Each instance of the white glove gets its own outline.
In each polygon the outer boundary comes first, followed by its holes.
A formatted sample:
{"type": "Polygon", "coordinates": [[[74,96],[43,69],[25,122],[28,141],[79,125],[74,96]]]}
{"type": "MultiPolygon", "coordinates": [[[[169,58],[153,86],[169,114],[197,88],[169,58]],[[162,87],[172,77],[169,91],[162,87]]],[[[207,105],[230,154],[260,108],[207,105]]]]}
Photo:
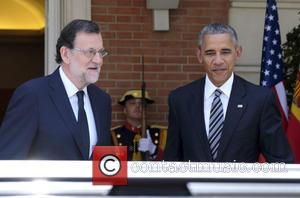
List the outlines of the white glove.
{"type": "Polygon", "coordinates": [[[148,129],[146,130],[147,134],[147,138],[142,138],[139,140],[139,144],[138,149],[139,151],[144,152],[149,151],[149,152],[151,155],[154,154],[154,153],[156,149],[156,145],[154,144],[153,143],[151,137],[149,133],[149,130],[148,129]]]}

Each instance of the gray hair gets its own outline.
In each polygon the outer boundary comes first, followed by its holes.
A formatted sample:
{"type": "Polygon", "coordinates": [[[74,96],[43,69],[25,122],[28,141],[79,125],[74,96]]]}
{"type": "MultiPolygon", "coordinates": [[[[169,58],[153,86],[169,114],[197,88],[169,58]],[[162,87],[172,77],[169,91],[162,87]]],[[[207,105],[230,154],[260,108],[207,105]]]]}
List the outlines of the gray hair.
{"type": "Polygon", "coordinates": [[[233,27],[232,27],[229,25],[217,23],[213,23],[205,26],[199,34],[198,38],[198,42],[199,46],[202,46],[204,38],[205,35],[210,34],[222,34],[229,33],[235,46],[238,46],[238,37],[236,32],[233,27]]]}

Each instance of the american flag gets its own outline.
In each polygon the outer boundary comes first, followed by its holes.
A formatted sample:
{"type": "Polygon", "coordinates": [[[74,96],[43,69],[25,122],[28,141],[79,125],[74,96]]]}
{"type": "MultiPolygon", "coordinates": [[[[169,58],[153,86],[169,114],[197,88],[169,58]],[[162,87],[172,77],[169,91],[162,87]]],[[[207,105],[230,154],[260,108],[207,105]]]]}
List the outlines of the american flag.
{"type": "Polygon", "coordinates": [[[283,125],[285,129],[287,125],[288,113],[288,108],[286,100],[286,95],[283,81],[284,79],[284,74],[283,67],[284,69],[283,61],[281,43],[279,23],[276,0],[267,0],[267,4],[265,17],[265,21],[263,43],[263,47],[262,54],[260,84],[274,90],[277,96],[280,105],[279,105],[282,117],[283,125]]]}

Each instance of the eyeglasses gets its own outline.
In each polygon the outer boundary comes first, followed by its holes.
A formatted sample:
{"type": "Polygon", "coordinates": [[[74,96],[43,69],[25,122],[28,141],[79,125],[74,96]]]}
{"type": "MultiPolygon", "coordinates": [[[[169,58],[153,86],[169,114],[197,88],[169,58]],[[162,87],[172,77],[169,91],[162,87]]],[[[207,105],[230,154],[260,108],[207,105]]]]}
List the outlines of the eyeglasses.
{"type": "Polygon", "coordinates": [[[73,50],[76,50],[83,53],[87,58],[91,59],[97,54],[95,53],[99,53],[100,57],[102,58],[108,55],[109,54],[108,51],[103,48],[97,51],[96,49],[91,48],[86,50],[84,49],[77,48],[73,48],[73,50]]]}

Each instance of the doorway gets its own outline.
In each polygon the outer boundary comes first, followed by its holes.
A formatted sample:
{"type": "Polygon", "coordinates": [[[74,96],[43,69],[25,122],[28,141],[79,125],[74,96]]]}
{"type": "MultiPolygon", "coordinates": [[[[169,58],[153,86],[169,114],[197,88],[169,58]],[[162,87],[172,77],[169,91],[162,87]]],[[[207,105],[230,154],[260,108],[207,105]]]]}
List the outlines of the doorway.
{"type": "Polygon", "coordinates": [[[45,18],[45,4],[44,0],[12,0],[10,1],[0,1],[0,5],[2,9],[0,13],[1,22],[0,23],[0,55],[1,61],[0,65],[1,70],[0,75],[0,126],[10,99],[15,89],[21,84],[30,79],[45,75],[44,74],[44,40],[45,18]]]}

